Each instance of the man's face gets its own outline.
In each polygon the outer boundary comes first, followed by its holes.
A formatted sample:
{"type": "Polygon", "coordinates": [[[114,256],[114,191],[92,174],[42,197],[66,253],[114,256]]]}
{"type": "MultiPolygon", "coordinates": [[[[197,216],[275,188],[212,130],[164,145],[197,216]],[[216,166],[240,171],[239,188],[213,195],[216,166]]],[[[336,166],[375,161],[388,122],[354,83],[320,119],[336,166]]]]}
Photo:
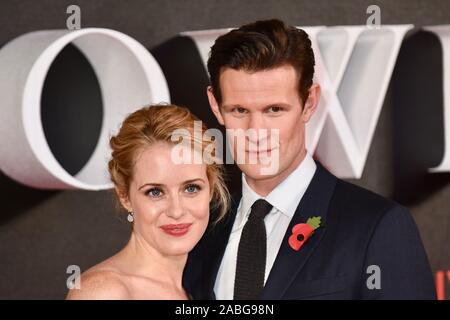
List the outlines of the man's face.
{"type": "MultiPolygon", "coordinates": [[[[251,72],[226,68],[221,74],[220,81],[222,100],[220,107],[209,88],[208,95],[211,107],[219,122],[228,129],[254,129],[258,134],[256,138],[247,137],[245,147],[245,163],[237,163],[240,169],[250,178],[256,180],[261,180],[273,178],[294,170],[302,160],[305,154],[305,126],[315,109],[317,101],[309,102],[304,107],[300,98],[298,88],[298,79],[295,69],[289,65],[263,71],[251,72]],[[278,161],[277,170],[268,174],[261,169],[268,166],[260,161],[260,155],[265,154],[274,161],[278,161]],[[278,129],[279,139],[271,139],[272,129],[278,129]],[[250,151],[254,145],[263,146],[255,153],[250,151]],[[250,163],[250,157],[257,155],[258,161],[250,163]],[[277,157],[273,157],[274,153],[278,153],[277,157]],[[262,131],[258,129],[267,129],[262,131]]],[[[234,159],[236,160],[238,143],[234,143],[234,159]]]]}

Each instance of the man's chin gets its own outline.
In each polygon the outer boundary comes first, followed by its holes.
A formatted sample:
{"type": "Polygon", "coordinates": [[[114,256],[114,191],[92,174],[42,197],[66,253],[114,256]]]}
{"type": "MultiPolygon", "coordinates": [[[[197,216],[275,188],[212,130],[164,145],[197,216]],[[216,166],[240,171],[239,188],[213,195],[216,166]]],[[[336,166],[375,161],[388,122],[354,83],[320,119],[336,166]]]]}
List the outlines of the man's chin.
{"type": "Polygon", "coordinates": [[[279,171],[280,170],[274,170],[279,168],[271,168],[270,166],[255,164],[238,164],[239,169],[248,177],[254,180],[265,180],[270,179],[278,175],[279,171]]]}

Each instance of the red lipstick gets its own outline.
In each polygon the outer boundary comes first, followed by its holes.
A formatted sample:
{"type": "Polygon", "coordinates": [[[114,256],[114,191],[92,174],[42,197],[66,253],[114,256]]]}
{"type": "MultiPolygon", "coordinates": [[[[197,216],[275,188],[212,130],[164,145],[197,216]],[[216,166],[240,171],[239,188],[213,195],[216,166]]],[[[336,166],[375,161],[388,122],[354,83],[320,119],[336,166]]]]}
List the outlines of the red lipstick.
{"type": "Polygon", "coordinates": [[[180,237],[188,233],[189,230],[192,223],[184,223],[180,224],[174,224],[162,225],[160,228],[166,233],[173,236],[180,237]]]}

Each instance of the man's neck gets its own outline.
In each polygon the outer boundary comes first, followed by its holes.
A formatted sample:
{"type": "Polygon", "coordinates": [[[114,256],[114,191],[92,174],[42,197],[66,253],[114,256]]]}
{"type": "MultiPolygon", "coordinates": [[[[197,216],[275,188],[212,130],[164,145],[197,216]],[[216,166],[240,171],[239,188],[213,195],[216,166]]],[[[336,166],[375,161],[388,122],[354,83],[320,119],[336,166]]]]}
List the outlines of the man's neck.
{"type": "Polygon", "coordinates": [[[294,171],[302,162],[306,156],[306,149],[303,149],[300,155],[284,170],[280,172],[276,175],[265,179],[253,179],[247,176],[245,177],[248,184],[256,193],[263,197],[267,196],[270,192],[274,189],[294,171]]]}

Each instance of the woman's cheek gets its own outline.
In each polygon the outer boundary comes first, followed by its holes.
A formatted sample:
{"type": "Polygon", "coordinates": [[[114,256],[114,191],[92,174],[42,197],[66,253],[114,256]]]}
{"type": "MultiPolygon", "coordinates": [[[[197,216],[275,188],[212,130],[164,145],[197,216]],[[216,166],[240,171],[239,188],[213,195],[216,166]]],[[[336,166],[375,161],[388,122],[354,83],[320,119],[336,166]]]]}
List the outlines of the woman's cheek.
{"type": "Polygon", "coordinates": [[[203,235],[208,225],[210,212],[209,211],[209,197],[205,198],[197,201],[191,211],[193,216],[195,220],[196,229],[198,239],[200,239],[203,235]]]}
{"type": "Polygon", "coordinates": [[[149,200],[142,206],[141,207],[141,212],[140,212],[144,221],[148,223],[151,223],[157,220],[160,215],[164,212],[164,208],[165,206],[164,201],[157,201],[159,202],[149,200]]]}
{"type": "Polygon", "coordinates": [[[192,198],[190,202],[190,211],[194,217],[195,219],[200,220],[208,219],[209,217],[209,195],[205,192],[198,197],[192,198]]]}

